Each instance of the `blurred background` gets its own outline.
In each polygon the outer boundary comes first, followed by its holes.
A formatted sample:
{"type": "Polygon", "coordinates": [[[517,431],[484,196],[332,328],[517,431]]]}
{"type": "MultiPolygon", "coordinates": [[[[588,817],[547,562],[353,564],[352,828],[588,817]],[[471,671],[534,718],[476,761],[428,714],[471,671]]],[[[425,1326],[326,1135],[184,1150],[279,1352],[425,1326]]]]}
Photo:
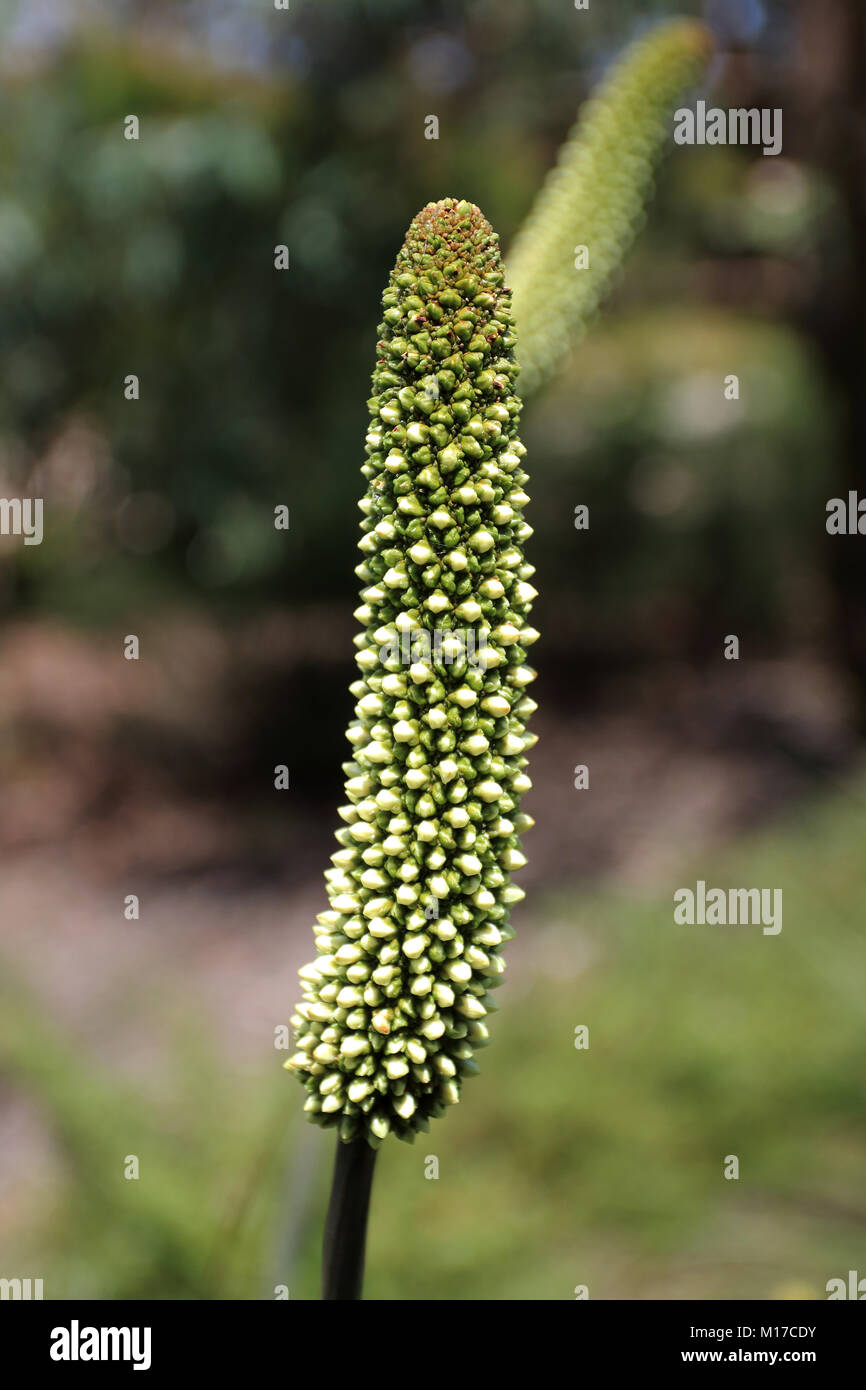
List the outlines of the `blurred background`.
{"type": "Polygon", "coordinates": [[[367,1297],[568,1299],[584,1283],[593,1298],[813,1298],[864,1258],[864,1093],[866,601],[862,538],[826,535],[826,500],[858,486],[866,441],[866,24],[857,0],[620,3],[579,12],[564,0],[293,0],[288,13],[242,0],[4,0],[0,8],[0,496],[45,498],[44,543],[0,536],[0,1276],[44,1278],[45,1298],[227,1298],[318,1297],[318,1252],[334,1139],[306,1124],[274,1033],[290,1016],[332,845],[351,699],[356,507],[380,294],[409,220],[426,201],[451,194],[478,202],[508,247],[584,98],[633,39],[667,15],[702,15],[720,46],[699,93],[714,105],[783,108],[783,149],[670,147],[637,245],[582,345],[525,411],[540,641],[526,888],[490,1048],[462,1103],[413,1147],[385,1144],[374,1191],[367,1297]],[[784,889],[783,932],[674,926],[672,891],[694,881],[784,889]],[[726,634],[740,636],[740,661],[722,659],[726,634]],[[722,1177],[727,1154],[740,1157],[740,1181],[722,1177]],[[727,374],[740,376],[740,400],[723,399],[727,374]],[[274,269],[274,245],[290,247],[290,269],[274,269]],[[140,140],[122,138],[126,115],[139,116],[140,140]],[[590,507],[590,530],[574,530],[576,505],[590,507]],[[290,508],[290,529],[274,530],[274,506],[290,508]],[[590,789],[574,790],[575,765],[589,766],[590,789]],[[290,768],[290,790],[274,790],[277,764],[290,768]],[[140,660],[123,659],[127,635],[139,636],[140,660]],[[439,116],[439,141],[424,140],[427,114],[439,116]],[[439,1157],[440,1179],[425,1180],[425,1155],[439,1157]]]}

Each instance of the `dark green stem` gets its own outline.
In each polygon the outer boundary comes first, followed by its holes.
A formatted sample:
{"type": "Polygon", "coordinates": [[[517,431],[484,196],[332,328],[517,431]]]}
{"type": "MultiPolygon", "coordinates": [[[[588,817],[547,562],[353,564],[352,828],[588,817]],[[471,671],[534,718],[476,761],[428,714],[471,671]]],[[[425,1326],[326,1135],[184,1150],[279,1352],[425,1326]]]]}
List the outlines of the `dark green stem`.
{"type": "Polygon", "coordinates": [[[367,1222],[376,1151],[363,1138],[349,1143],[338,1141],[331,1193],[325,1228],[323,1259],[323,1300],[360,1300],[362,1289],[367,1222]]]}

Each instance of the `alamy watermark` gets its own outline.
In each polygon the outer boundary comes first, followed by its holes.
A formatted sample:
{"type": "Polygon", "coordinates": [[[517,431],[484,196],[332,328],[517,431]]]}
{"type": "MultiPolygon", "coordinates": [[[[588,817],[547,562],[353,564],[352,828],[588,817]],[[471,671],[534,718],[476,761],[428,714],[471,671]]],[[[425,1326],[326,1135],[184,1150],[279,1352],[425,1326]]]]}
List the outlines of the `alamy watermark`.
{"type": "Polygon", "coordinates": [[[849,490],[846,498],[838,497],[830,498],[826,504],[826,516],[825,529],[829,535],[866,535],[866,497],[861,498],[855,490],[849,490]]]}
{"type": "Polygon", "coordinates": [[[842,1277],[831,1278],[825,1285],[828,1301],[844,1299],[862,1301],[866,1300],[866,1278],[860,1278],[858,1271],[849,1269],[847,1281],[842,1277]]]}
{"type": "Polygon", "coordinates": [[[54,1361],[120,1361],[131,1362],[133,1371],[148,1370],[151,1364],[152,1329],[148,1327],[112,1326],[81,1326],[78,1319],[73,1319],[68,1327],[61,1325],[54,1327],[51,1332],[50,1358],[54,1361]]]}
{"type": "Polygon", "coordinates": [[[43,1298],[43,1278],[11,1278],[1,1277],[0,1282],[0,1300],[25,1301],[35,1300],[40,1302],[43,1298]]]}
{"type": "Polygon", "coordinates": [[[776,156],[782,152],[782,108],[776,108],[707,108],[706,101],[698,100],[695,108],[678,108],[674,114],[674,142],[679,145],[761,145],[763,156],[776,156]]]}
{"type": "Polygon", "coordinates": [[[764,935],[777,935],[782,929],[782,889],[707,888],[705,881],[699,880],[694,888],[679,888],[673,893],[675,923],[695,925],[762,925],[764,935]]]}
{"type": "Polygon", "coordinates": [[[378,648],[379,659],[383,665],[398,664],[406,666],[439,664],[450,665],[465,661],[468,666],[484,670],[487,664],[488,636],[486,629],[442,629],[406,628],[389,636],[378,648]]]}
{"type": "Polygon", "coordinates": [[[25,545],[39,545],[43,539],[43,498],[0,498],[0,535],[10,535],[23,536],[25,545]]]}

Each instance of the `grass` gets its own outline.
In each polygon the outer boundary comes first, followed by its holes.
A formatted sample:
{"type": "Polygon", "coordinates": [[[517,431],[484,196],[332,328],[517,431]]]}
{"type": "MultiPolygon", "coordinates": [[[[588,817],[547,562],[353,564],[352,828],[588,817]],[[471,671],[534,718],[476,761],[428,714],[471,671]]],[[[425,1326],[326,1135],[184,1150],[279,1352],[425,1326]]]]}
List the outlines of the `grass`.
{"type": "MultiPolygon", "coordinates": [[[[369,1299],[570,1299],[585,1284],[592,1298],[824,1298],[827,1279],[862,1266],[866,1203],[861,1186],[866,1146],[865,877],[866,798],[856,782],[822,803],[798,810],[787,823],[687,867],[656,897],[558,890],[531,896],[517,919],[519,936],[479,1078],[467,1084],[463,1103],[411,1147],[389,1142],[380,1152],[373,1199],[366,1294],[369,1299]],[[715,886],[780,887],[784,896],[783,930],[771,938],[755,927],[675,926],[672,891],[699,878],[715,886]],[[589,1026],[589,1049],[574,1049],[574,1028],[589,1026]],[[739,1180],[723,1177],[728,1154],[739,1159],[739,1180]]],[[[318,1297],[318,1250],[334,1141],[299,1122],[299,1095],[270,1059],[252,1074],[209,1076],[207,1060],[179,1040],[175,1095],[144,1105],[73,1058],[20,994],[2,1033],[2,1071],[37,1107],[58,1138],[64,1167],[56,1189],[6,1262],[46,1278],[46,1296],[270,1298],[275,1279],[288,1283],[292,1298],[318,1297]],[[128,1135],[134,1122],[147,1160],[138,1183],[121,1181],[113,1134],[128,1135]],[[297,1256],[290,1272],[277,1256],[286,1222],[292,1223],[297,1256]],[[295,1189],[304,1162],[314,1168],[310,1200],[295,1189]]]]}

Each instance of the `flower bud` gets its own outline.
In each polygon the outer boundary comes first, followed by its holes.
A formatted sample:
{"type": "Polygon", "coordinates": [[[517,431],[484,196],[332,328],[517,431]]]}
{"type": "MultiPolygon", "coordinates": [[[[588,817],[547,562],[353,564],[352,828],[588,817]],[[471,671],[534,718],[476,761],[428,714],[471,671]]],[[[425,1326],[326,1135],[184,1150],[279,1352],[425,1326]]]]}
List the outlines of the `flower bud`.
{"type": "Polygon", "coordinates": [[[331,908],[319,917],[316,960],[299,972],[304,996],[293,1020],[297,1049],[287,1065],[308,1089],[306,1112],[316,1123],[334,1126],[343,1142],[362,1136],[375,1148],[392,1132],[407,1139],[460,1097],[462,1080],[477,1071],[472,1053],[487,1041],[488,990],[499,981],[509,905],[523,894],[510,883],[510,871],[523,864],[515,812],[526,778],[525,687],[535,674],[523,664],[533,590],[523,552],[527,476],[521,467],[515,338],[496,236],[475,206],[450,199],[426,207],[411,225],[384,297],[364,470],[369,487],[361,506],[361,605],[357,611],[355,705],[338,850],[325,877],[331,908]]]}

